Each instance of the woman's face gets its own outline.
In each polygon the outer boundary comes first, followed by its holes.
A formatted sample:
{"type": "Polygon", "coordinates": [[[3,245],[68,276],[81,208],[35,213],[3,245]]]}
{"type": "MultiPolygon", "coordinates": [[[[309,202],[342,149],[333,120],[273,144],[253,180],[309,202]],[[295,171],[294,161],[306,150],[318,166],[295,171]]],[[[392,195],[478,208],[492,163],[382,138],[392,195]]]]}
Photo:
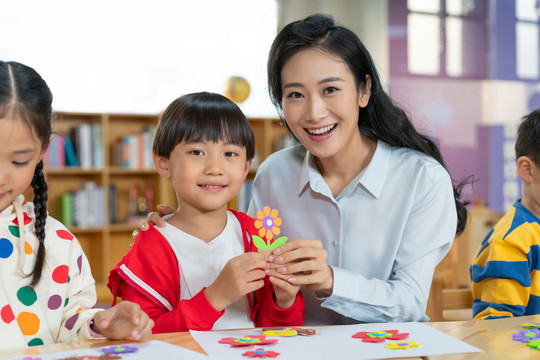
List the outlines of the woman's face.
{"type": "Polygon", "coordinates": [[[370,82],[368,77],[366,85],[359,90],[356,86],[354,76],[345,62],[339,57],[317,48],[311,48],[302,50],[293,55],[284,65],[281,75],[283,96],[282,101],[283,114],[290,129],[301,143],[314,155],[320,159],[328,158],[348,152],[360,139],[360,133],[358,127],[359,108],[367,105],[370,94],[370,82]]]}

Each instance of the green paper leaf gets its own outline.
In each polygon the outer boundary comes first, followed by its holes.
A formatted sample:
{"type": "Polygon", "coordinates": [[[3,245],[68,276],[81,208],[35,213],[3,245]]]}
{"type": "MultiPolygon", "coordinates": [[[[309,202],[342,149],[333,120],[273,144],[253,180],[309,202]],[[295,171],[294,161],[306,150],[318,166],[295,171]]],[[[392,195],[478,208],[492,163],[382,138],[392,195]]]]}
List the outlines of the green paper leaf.
{"type": "Polygon", "coordinates": [[[265,242],[261,237],[254,235],[252,236],[253,244],[259,249],[269,249],[268,245],[265,242]]]}
{"type": "Polygon", "coordinates": [[[280,246],[284,244],[285,244],[288,239],[288,237],[281,237],[279,238],[274,240],[274,241],[269,247],[269,249],[275,249],[280,246]]]}

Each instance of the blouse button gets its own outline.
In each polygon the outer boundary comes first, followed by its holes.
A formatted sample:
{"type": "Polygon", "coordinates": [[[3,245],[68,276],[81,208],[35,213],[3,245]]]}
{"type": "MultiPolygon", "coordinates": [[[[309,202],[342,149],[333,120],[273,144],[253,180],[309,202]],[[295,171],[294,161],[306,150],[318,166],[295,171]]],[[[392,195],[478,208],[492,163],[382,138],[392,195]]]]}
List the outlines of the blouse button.
{"type": "Polygon", "coordinates": [[[334,247],[337,247],[338,245],[338,241],[336,240],[335,239],[332,243],[334,247]]]}

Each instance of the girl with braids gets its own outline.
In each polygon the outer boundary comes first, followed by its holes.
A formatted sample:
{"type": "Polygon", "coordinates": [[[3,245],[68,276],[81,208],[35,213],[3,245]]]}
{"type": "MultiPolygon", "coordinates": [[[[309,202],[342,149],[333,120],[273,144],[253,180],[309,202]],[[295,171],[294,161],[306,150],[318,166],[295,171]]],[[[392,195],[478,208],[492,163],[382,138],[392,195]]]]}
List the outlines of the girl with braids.
{"type": "MultiPolygon", "coordinates": [[[[404,111],[398,107],[384,91],[370,54],[353,32],[335,23],[329,15],[313,15],[284,27],[277,36],[270,50],[267,69],[270,95],[285,124],[301,144],[272,154],[259,166],[253,185],[248,213],[252,216],[265,206],[279,210],[282,219],[281,232],[293,240],[274,250],[267,263],[267,274],[284,279],[295,285],[303,285],[306,311],[304,324],[345,324],[361,322],[378,322],[427,321],[425,311],[434,269],[449,250],[455,236],[464,231],[468,211],[459,199],[462,185],[454,186],[438,149],[433,140],[417,132],[404,111]]],[[[154,213],[149,218],[159,226],[164,222],[154,213]]],[[[160,206],[161,213],[170,211],[160,206]]]]}
{"type": "Polygon", "coordinates": [[[51,139],[52,95],[45,81],[31,68],[19,63],[0,61],[0,167],[0,349],[6,349],[105,336],[115,339],[132,338],[137,339],[151,335],[153,322],[135,303],[123,302],[110,309],[91,309],[96,303],[96,290],[88,262],[77,240],[62,224],[47,215],[47,187],[43,173],[42,158],[51,139]],[[33,202],[25,202],[23,193],[32,186],[34,197],[33,202]]]}

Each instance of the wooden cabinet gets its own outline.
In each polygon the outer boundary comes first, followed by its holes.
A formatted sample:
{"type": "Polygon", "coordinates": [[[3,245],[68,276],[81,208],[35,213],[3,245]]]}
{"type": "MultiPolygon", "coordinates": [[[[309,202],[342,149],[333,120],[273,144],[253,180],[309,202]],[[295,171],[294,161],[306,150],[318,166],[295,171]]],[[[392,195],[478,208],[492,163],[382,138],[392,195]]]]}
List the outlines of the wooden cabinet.
{"type": "MultiPolygon", "coordinates": [[[[102,225],[81,226],[73,225],[68,227],[79,240],[90,262],[98,290],[98,302],[110,303],[112,297],[105,285],[111,268],[121,259],[133,241],[131,235],[133,230],[137,228],[137,218],[134,214],[133,192],[138,189],[138,198],[148,199],[147,190],[151,192],[150,197],[154,199],[149,201],[143,209],[153,210],[158,203],[176,206],[176,197],[170,181],[159,176],[152,165],[148,167],[140,166],[129,166],[115,163],[115,145],[120,139],[131,135],[135,136],[156,125],[160,115],[95,114],[85,113],[57,113],[53,125],[53,132],[60,135],[74,135],[74,129],[84,124],[96,125],[101,131],[93,133],[92,147],[99,146],[103,148],[93,154],[103,157],[102,161],[94,162],[91,167],[71,166],[54,167],[50,163],[45,169],[48,186],[48,210],[50,215],[62,221],[60,199],[64,193],[75,193],[90,181],[102,190],[102,198],[98,208],[94,207],[88,215],[95,216],[97,211],[104,215],[102,225]],[[116,191],[116,207],[111,212],[111,201],[114,197],[116,191]]],[[[259,163],[276,150],[274,145],[278,139],[288,134],[287,129],[281,126],[278,119],[249,119],[255,135],[257,154],[259,163]]],[[[254,176],[255,170],[250,172],[250,179],[254,176]]]]}

